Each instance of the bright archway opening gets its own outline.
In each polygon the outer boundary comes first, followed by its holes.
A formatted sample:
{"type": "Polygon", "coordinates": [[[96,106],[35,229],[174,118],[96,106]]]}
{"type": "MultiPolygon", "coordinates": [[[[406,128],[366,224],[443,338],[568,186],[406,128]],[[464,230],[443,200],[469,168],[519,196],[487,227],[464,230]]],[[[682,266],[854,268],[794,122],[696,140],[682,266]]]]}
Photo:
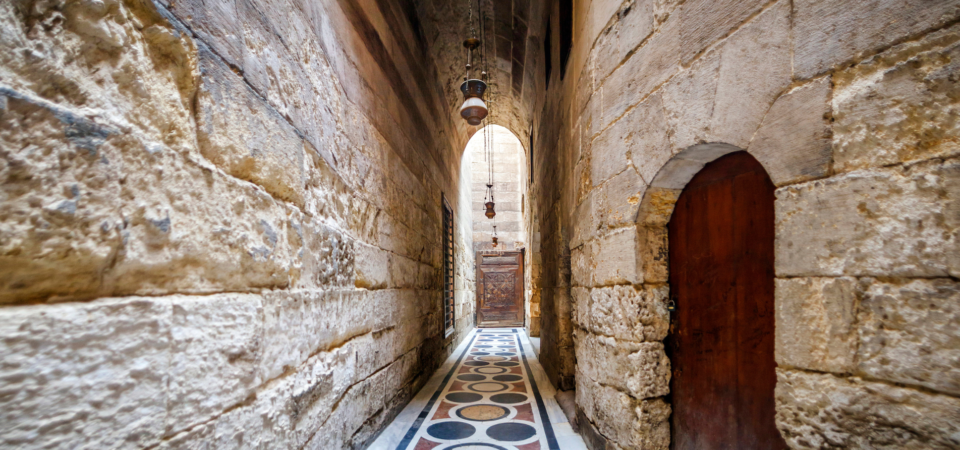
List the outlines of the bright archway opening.
{"type": "Polygon", "coordinates": [[[470,139],[464,153],[462,167],[468,168],[471,189],[472,247],[476,263],[476,295],[477,327],[523,327],[531,323],[525,265],[527,239],[523,224],[524,192],[526,172],[523,146],[518,138],[506,128],[496,125],[490,125],[477,131],[470,139]],[[493,218],[486,217],[485,203],[490,201],[491,190],[495,213],[493,218]]]}

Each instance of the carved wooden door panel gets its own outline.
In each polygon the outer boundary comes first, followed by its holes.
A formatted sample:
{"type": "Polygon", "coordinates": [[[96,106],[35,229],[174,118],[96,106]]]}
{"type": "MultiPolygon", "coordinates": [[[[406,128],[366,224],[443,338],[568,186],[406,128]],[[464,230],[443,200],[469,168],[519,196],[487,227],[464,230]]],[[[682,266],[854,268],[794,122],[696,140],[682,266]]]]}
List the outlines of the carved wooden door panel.
{"type": "Polygon", "coordinates": [[[781,449],[787,446],[775,426],[774,293],[774,186],[761,165],[745,151],[726,156],[708,165],[691,180],[680,195],[669,226],[670,289],[676,304],[666,345],[672,368],[671,397],[673,412],[671,423],[672,449],[781,449]]]}
{"type": "Polygon", "coordinates": [[[477,322],[479,327],[520,327],[524,325],[523,296],[523,254],[519,252],[505,252],[497,254],[477,254],[477,294],[478,298],[477,311],[477,322]]]}

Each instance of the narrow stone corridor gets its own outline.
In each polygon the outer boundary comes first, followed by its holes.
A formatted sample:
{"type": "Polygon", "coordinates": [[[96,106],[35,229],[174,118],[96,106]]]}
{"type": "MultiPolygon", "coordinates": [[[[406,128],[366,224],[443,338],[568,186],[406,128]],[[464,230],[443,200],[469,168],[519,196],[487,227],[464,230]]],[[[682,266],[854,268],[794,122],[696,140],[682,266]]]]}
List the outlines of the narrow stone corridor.
{"type": "Polygon", "coordinates": [[[574,432],[555,398],[556,392],[543,372],[533,346],[521,328],[486,328],[473,330],[419,393],[372,445],[372,450],[470,450],[577,450],[586,448],[580,436],[574,432]]]}

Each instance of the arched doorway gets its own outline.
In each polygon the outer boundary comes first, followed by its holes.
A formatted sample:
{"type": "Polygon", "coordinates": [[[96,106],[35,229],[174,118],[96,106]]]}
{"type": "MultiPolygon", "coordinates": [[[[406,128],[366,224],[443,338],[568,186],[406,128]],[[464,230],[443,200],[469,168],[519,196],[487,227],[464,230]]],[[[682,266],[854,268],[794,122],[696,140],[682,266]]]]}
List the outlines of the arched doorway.
{"type": "Polygon", "coordinates": [[[760,163],[746,152],[735,152],[722,157],[707,165],[686,185],[679,197],[668,226],[671,296],[677,307],[671,318],[671,331],[665,345],[672,365],[671,396],[673,415],[671,419],[672,449],[764,449],[787,448],[775,426],[774,291],[774,186],[760,163]]]}

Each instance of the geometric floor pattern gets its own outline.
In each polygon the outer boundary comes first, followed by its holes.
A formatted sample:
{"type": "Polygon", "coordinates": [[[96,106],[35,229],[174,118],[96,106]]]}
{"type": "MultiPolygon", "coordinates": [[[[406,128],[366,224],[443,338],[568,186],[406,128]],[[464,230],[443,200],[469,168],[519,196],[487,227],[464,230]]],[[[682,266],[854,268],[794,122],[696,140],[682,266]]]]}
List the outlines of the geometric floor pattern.
{"type": "Polygon", "coordinates": [[[457,359],[452,365],[448,364],[441,380],[432,390],[424,403],[411,406],[421,408],[414,421],[404,428],[394,427],[391,435],[383,436],[371,447],[401,450],[556,450],[571,448],[582,448],[582,441],[575,435],[574,446],[561,446],[562,442],[570,442],[570,436],[558,436],[536,378],[531,375],[531,358],[539,370],[529,342],[521,329],[487,329],[476,330],[454,355],[457,359]]]}

